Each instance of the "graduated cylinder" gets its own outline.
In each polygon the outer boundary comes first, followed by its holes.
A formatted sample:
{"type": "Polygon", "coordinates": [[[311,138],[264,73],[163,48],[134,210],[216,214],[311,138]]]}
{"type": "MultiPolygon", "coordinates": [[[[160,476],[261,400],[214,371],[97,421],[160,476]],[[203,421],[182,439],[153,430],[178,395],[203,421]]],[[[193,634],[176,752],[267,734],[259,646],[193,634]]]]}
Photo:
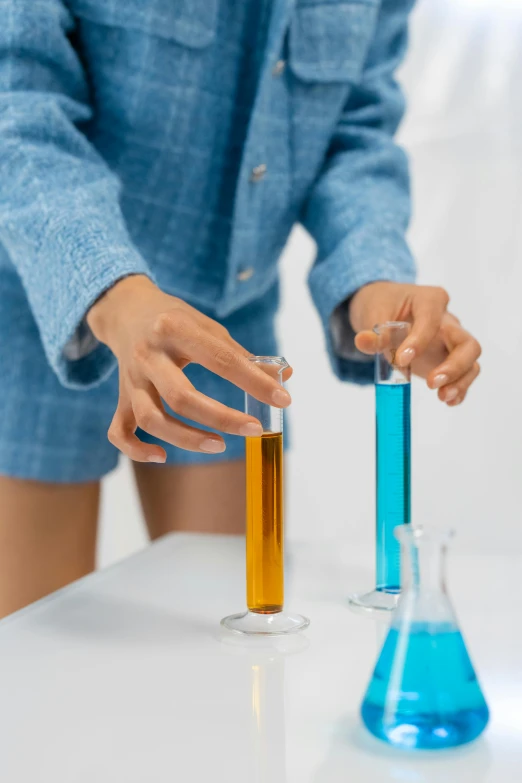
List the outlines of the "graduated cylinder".
{"type": "Polygon", "coordinates": [[[376,335],[375,383],[376,399],[376,582],[375,589],[369,592],[353,594],[349,600],[353,607],[369,611],[391,611],[396,607],[401,588],[401,556],[399,544],[394,534],[398,526],[409,525],[411,504],[410,457],[410,368],[398,364],[398,354],[410,332],[410,324],[406,322],[387,322],[373,328],[376,335]]]}
{"type": "MultiPolygon", "coordinates": [[[[284,611],[284,591],[283,460],[283,411],[246,395],[246,413],[258,419],[262,426],[263,435],[246,439],[246,557],[247,611],[225,617],[221,622],[222,626],[233,633],[252,635],[274,635],[294,633],[305,629],[310,621],[304,616],[284,611]]],[[[283,357],[256,356],[250,359],[261,370],[282,385],[284,370],[290,367],[283,357]]]]}
{"type": "MultiPolygon", "coordinates": [[[[247,570],[247,605],[250,612],[261,614],[274,614],[282,611],[284,602],[284,541],[283,518],[283,419],[282,410],[267,405],[246,394],[245,410],[248,414],[257,418],[263,426],[263,436],[246,438],[246,548],[247,570]]],[[[283,371],[288,365],[282,357],[255,357],[251,360],[257,362],[264,371],[279,379],[283,371]]]]}
{"type": "Polygon", "coordinates": [[[376,512],[376,590],[400,592],[401,559],[399,542],[395,536],[396,527],[410,523],[411,495],[411,480],[410,451],[411,430],[410,423],[411,377],[410,368],[399,367],[396,362],[396,354],[411,330],[408,322],[388,322],[373,329],[379,337],[381,349],[376,358],[376,512]]]}

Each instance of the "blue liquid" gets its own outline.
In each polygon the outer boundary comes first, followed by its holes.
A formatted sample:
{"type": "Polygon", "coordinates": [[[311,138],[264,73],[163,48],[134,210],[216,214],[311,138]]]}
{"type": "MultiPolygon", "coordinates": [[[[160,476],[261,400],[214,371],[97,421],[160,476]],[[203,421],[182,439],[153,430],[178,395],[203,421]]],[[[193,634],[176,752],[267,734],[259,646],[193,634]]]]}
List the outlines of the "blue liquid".
{"type": "Polygon", "coordinates": [[[376,589],[398,592],[400,588],[400,545],[393,534],[397,526],[410,523],[410,388],[409,382],[402,384],[376,384],[376,466],[377,470],[376,525],[377,546],[376,551],[376,589]]]}
{"type": "Polygon", "coordinates": [[[409,634],[391,627],[383,647],[361,709],[362,721],[373,735],[393,745],[404,748],[431,749],[447,748],[470,742],[484,730],[489,718],[489,712],[460,632],[453,625],[434,625],[426,623],[417,623],[410,627],[409,634]]]}

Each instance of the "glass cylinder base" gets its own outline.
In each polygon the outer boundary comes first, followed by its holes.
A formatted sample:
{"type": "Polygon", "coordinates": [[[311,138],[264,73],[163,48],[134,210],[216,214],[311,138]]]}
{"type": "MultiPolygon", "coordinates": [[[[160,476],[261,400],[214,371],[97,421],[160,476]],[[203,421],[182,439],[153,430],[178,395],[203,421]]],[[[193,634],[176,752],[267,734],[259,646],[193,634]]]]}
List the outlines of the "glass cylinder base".
{"type": "Polygon", "coordinates": [[[290,614],[284,611],[270,614],[263,614],[248,611],[241,613],[228,616],[221,621],[221,625],[228,630],[237,634],[256,635],[280,635],[294,633],[303,630],[309,626],[309,619],[301,615],[295,614],[290,614]]]}
{"type": "Polygon", "coordinates": [[[362,594],[354,594],[349,597],[350,606],[355,609],[368,612],[391,612],[396,608],[400,595],[400,590],[392,590],[376,589],[370,592],[362,594]]]}

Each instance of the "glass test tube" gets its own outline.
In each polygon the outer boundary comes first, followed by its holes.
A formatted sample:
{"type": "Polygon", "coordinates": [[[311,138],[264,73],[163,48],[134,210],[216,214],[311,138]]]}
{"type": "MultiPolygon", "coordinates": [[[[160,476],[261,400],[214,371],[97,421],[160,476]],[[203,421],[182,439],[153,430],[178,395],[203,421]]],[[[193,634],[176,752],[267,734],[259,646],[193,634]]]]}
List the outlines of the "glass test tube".
{"type": "MultiPolygon", "coordinates": [[[[225,627],[235,632],[251,634],[278,634],[301,630],[310,622],[299,615],[289,615],[283,611],[284,599],[283,449],[283,411],[246,395],[245,411],[260,421],[264,431],[260,437],[246,437],[246,552],[247,612],[226,618],[221,622],[225,627]]],[[[283,357],[251,357],[258,366],[280,382],[283,371],[289,366],[283,357]]]]}
{"type": "Polygon", "coordinates": [[[411,443],[410,412],[411,388],[409,368],[398,368],[395,364],[395,353],[409,332],[409,324],[395,324],[382,326],[381,331],[389,336],[390,347],[377,357],[376,366],[376,531],[377,538],[376,557],[376,589],[398,593],[401,585],[400,544],[395,535],[396,527],[411,522],[411,493],[410,489],[411,475],[410,463],[411,443]]]}
{"type": "Polygon", "coordinates": [[[376,356],[375,368],[376,416],[376,589],[370,593],[353,595],[349,600],[352,605],[363,609],[388,611],[395,608],[401,588],[400,546],[394,534],[397,527],[411,522],[410,408],[411,390],[411,372],[409,367],[399,367],[395,361],[396,353],[409,333],[411,325],[405,322],[388,322],[374,328],[379,340],[379,352],[376,356]]]}
{"type": "Polygon", "coordinates": [[[246,437],[247,516],[246,523],[247,592],[247,606],[250,612],[265,614],[282,612],[284,600],[283,507],[283,453],[282,432],[264,432],[261,437],[246,437]]]}

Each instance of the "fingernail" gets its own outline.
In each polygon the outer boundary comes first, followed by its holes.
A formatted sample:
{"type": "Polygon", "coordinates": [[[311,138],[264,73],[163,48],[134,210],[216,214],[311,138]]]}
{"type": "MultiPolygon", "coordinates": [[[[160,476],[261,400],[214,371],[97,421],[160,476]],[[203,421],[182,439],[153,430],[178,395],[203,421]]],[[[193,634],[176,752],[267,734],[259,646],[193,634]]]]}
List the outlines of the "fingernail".
{"type": "Polygon", "coordinates": [[[454,406],[460,405],[462,401],[463,401],[461,397],[457,397],[454,402],[454,406]]]}
{"type": "Polygon", "coordinates": [[[454,400],[457,398],[458,394],[458,390],[454,388],[448,390],[445,395],[445,402],[449,402],[454,400]]]}
{"type": "Polygon", "coordinates": [[[147,457],[147,461],[153,463],[161,463],[161,464],[165,463],[166,459],[166,457],[160,455],[152,454],[147,457]]]}
{"type": "Polygon", "coordinates": [[[209,453],[220,453],[224,451],[226,447],[224,442],[220,440],[211,438],[207,438],[201,443],[200,448],[203,451],[209,453]]]}
{"type": "Polygon", "coordinates": [[[272,395],[272,402],[277,406],[281,407],[285,407],[291,403],[291,398],[288,392],[282,388],[274,391],[272,395]]]}
{"type": "Polygon", "coordinates": [[[447,375],[445,374],[437,374],[433,380],[433,388],[437,389],[441,387],[447,383],[449,379],[447,375]]]}
{"type": "Polygon", "coordinates": [[[412,348],[405,348],[400,354],[399,358],[399,362],[401,366],[405,366],[411,363],[415,357],[415,350],[412,348]]]}
{"type": "Polygon", "coordinates": [[[250,422],[245,424],[240,427],[239,434],[246,437],[260,437],[263,433],[263,429],[260,423],[250,422]]]}

